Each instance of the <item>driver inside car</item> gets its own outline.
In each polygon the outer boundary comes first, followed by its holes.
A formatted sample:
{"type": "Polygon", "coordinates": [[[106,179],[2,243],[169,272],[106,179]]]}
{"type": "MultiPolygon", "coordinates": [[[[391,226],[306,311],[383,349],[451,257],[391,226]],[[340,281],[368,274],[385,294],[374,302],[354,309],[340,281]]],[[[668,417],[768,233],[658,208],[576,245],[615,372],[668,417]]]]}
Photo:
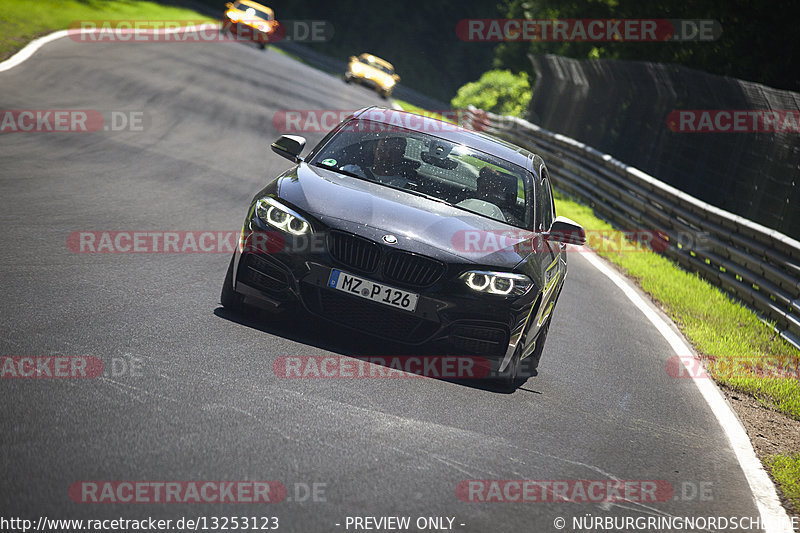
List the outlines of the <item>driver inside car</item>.
{"type": "Polygon", "coordinates": [[[349,164],[341,167],[342,170],[363,175],[369,179],[394,187],[406,188],[414,185],[417,179],[416,168],[419,164],[405,158],[405,154],[407,143],[405,137],[383,137],[378,139],[371,154],[371,163],[367,161],[363,164],[349,164]]]}

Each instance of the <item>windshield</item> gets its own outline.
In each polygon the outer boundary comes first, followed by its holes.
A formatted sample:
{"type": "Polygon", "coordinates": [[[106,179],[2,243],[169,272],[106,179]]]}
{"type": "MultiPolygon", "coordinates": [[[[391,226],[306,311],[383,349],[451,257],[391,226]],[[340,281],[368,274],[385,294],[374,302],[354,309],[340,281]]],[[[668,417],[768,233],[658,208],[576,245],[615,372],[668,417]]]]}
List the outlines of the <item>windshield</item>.
{"type": "Polygon", "coordinates": [[[390,68],[368,57],[362,56],[358,58],[360,62],[368,65],[382,71],[387,74],[392,75],[394,71],[390,68]]]}
{"type": "Polygon", "coordinates": [[[530,228],[530,209],[526,208],[528,191],[532,191],[530,174],[521,167],[469,147],[429,135],[392,126],[388,132],[386,125],[366,120],[351,120],[311,159],[310,164],[434,199],[464,210],[519,227],[530,228]]]}
{"type": "Polygon", "coordinates": [[[237,9],[245,12],[246,16],[251,17],[260,18],[266,20],[271,20],[271,16],[267,13],[261,10],[246,4],[238,3],[233,6],[237,9]]]}

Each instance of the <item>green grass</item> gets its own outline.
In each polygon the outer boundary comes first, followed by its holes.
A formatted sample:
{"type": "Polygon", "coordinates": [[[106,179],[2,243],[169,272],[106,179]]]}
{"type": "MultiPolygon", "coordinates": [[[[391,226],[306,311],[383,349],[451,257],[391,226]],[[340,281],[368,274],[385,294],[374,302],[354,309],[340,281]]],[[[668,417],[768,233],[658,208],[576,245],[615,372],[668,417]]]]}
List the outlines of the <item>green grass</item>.
{"type": "Polygon", "coordinates": [[[786,498],[789,500],[796,509],[800,509],[800,454],[796,454],[791,456],[771,456],[765,461],[773,477],[780,485],[786,498]]]}
{"type": "Polygon", "coordinates": [[[436,119],[445,121],[454,124],[458,124],[454,120],[445,117],[438,113],[426,110],[426,109],[419,107],[402,100],[392,98],[393,102],[399,106],[405,111],[418,114],[436,119]]]}
{"type": "MultiPolygon", "coordinates": [[[[696,274],[687,272],[668,259],[652,251],[633,245],[609,224],[595,216],[591,208],[575,202],[560,194],[556,194],[557,212],[578,222],[586,229],[590,244],[599,254],[613,262],[638,283],[653,299],[657,301],[706,361],[709,371],[716,381],[733,389],[753,396],[767,406],[800,421],[800,383],[786,374],[797,377],[800,372],[800,352],[776,334],[773,328],[761,321],[752,310],[734,301],[721,290],[702,279],[696,274]]],[[[404,102],[397,102],[406,110],[417,112],[425,111],[404,102]]]]}
{"type": "MultiPolygon", "coordinates": [[[[800,372],[800,352],[776,334],[773,328],[761,321],[753,311],[734,301],[721,290],[702,279],[696,274],[687,272],[665,257],[625,240],[621,233],[595,215],[590,207],[575,202],[560,194],[556,194],[557,212],[578,222],[586,229],[590,244],[599,254],[613,262],[631,277],[663,308],[705,360],[709,371],[716,381],[733,389],[753,396],[767,406],[800,421],[800,384],[796,378],[800,372]]],[[[398,102],[406,111],[421,112],[425,111],[405,102],[398,102]]]]}
{"type": "MultiPolygon", "coordinates": [[[[705,359],[714,378],[719,382],[735,390],[752,395],[765,405],[800,421],[800,388],[797,379],[775,376],[788,370],[796,376],[800,365],[800,353],[777,335],[771,327],[761,322],[752,311],[733,301],[717,288],[658,254],[643,249],[633,250],[630,244],[620,246],[620,233],[613,230],[612,226],[595,216],[591,208],[556,194],[557,212],[582,224],[590,236],[602,234],[608,239],[594,239],[595,249],[625,272],[656,300],[705,359]]],[[[211,19],[188,9],[165,6],[146,1],[72,0],[54,1],[48,0],[22,5],[18,1],[0,0],[0,59],[6,59],[37,36],[66,27],[78,20],[185,20],[190,23],[211,19]]],[[[796,507],[800,507],[800,455],[788,456],[771,456],[766,462],[773,476],[796,507]]],[[[405,110],[453,122],[440,115],[399,100],[393,100],[405,110]]]]}
{"type": "Polygon", "coordinates": [[[153,2],[132,0],[113,1],[109,0],[41,0],[34,2],[23,2],[8,0],[0,0],[0,59],[7,59],[34,38],[53,31],[68,28],[70,24],[82,21],[146,20],[199,22],[214,20],[189,9],[167,6],[153,2]]]}
{"type": "MultiPolygon", "coordinates": [[[[556,193],[557,212],[578,222],[586,229],[590,244],[601,255],[611,261],[632,278],[661,306],[705,360],[709,371],[716,381],[737,391],[751,395],[769,407],[800,421],[800,384],[796,378],[800,373],[800,352],[779,336],[770,325],[763,323],[752,310],[734,301],[721,290],[707,282],[694,273],[690,273],[663,256],[625,240],[620,232],[596,216],[591,208],[556,193]]],[[[406,110],[423,114],[425,110],[402,101],[395,101],[406,110]]]]}
{"type": "MultiPolygon", "coordinates": [[[[665,257],[621,239],[621,234],[595,215],[591,209],[556,193],[557,214],[569,217],[584,226],[593,249],[619,267],[653,298],[670,317],[705,360],[708,370],[717,382],[758,399],[764,405],[800,421],[800,384],[796,378],[800,367],[800,352],[776,334],[773,328],[760,320],[753,311],[734,301],[718,288],[693,273],[689,273],[665,257]],[[781,376],[782,371],[791,377],[781,376]]],[[[800,455],[776,455],[765,459],[765,463],[795,509],[800,509],[800,455]]]]}

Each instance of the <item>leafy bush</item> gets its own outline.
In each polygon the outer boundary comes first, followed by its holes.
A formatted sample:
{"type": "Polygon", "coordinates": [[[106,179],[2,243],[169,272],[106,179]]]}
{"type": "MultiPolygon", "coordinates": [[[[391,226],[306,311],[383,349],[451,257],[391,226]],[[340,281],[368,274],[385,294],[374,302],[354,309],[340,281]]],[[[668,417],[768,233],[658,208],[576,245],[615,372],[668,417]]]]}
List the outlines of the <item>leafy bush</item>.
{"type": "Polygon", "coordinates": [[[462,109],[472,105],[483,110],[504,115],[522,116],[526,111],[531,98],[531,90],[527,73],[514,74],[508,70],[492,70],[484,73],[478,81],[468,83],[459,88],[456,96],[452,99],[451,104],[452,108],[462,109]]]}

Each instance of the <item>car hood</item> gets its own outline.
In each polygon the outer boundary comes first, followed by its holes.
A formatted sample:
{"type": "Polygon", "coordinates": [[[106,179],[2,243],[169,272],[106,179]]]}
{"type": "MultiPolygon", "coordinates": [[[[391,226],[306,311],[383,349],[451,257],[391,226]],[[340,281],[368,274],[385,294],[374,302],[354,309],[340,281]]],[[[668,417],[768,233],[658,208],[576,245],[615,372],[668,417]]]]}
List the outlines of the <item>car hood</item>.
{"type": "Polygon", "coordinates": [[[512,268],[530,253],[532,240],[540,237],[536,234],[420,196],[335,172],[302,163],[278,178],[277,188],[279,197],[301,210],[319,219],[328,226],[352,232],[379,242],[387,233],[396,236],[400,248],[452,261],[458,257],[466,262],[508,268],[512,268]]]}
{"type": "Polygon", "coordinates": [[[388,84],[394,82],[392,75],[388,74],[385,72],[375,67],[361,63],[359,63],[363,74],[367,76],[371,79],[378,81],[383,84],[388,84]]]}

